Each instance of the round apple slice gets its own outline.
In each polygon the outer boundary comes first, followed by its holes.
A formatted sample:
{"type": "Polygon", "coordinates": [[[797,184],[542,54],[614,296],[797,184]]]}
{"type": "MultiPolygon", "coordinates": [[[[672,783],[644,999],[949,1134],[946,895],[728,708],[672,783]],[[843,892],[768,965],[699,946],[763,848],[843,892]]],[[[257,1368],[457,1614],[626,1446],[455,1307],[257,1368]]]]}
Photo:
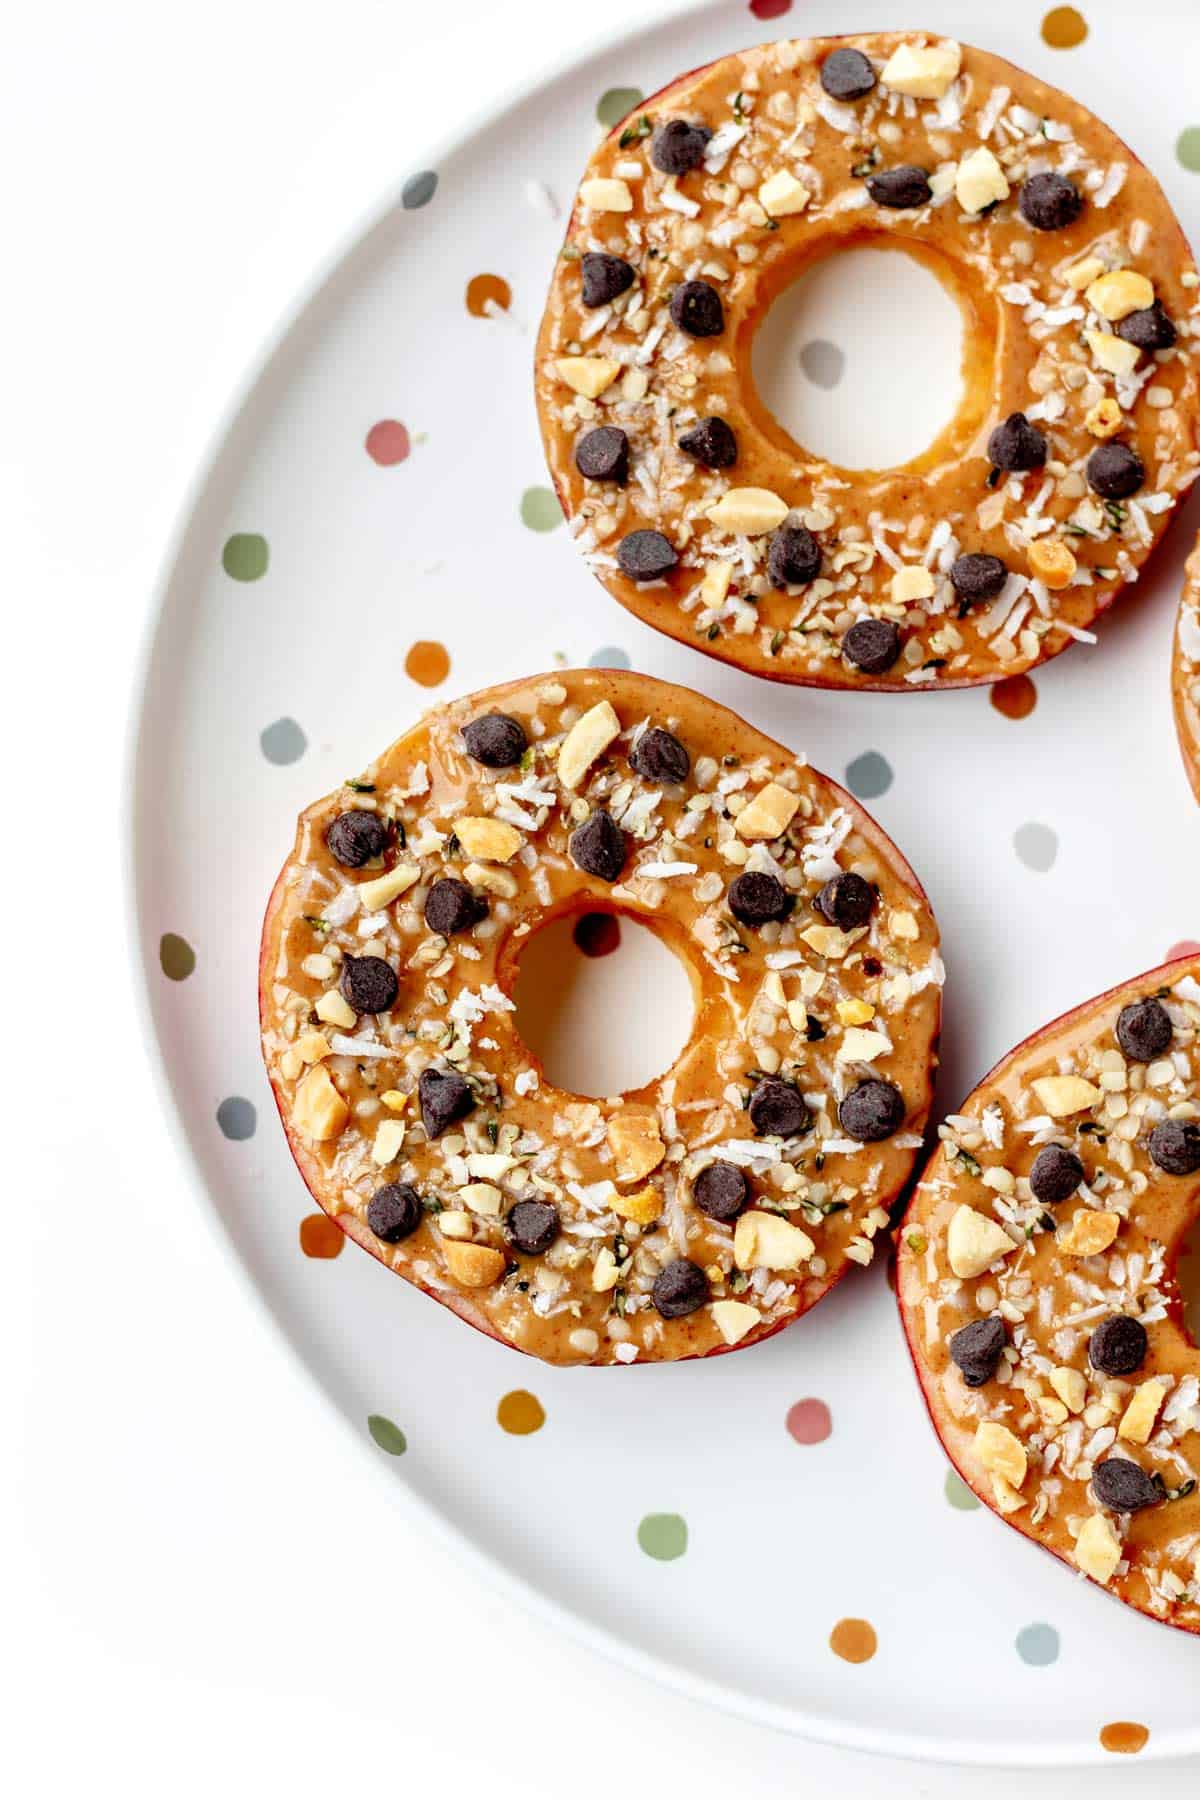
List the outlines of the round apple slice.
{"type": "Polygon", "coordinates": [[[908,1344],[936,1432],[962,1479],[1006,1522],[1137,1610],[1200,1634],[1200,1352],[1185,1331],[1175,1269],[1184,1238],[1200,1207],[1200,957],[1175,960],[1091,1000],[1051,1024],[1004,1058],[945,1124],[900,1228],[897,1289],[908,1344]]]}
{"type": "Polygon", "coordinates": [[[1177,733],[1186,771],[1194,794],[1200,801],[1200,537],[1186,565],[1186,577],[1177,619],[1172,668],[1172,696],[1177,733]]]}

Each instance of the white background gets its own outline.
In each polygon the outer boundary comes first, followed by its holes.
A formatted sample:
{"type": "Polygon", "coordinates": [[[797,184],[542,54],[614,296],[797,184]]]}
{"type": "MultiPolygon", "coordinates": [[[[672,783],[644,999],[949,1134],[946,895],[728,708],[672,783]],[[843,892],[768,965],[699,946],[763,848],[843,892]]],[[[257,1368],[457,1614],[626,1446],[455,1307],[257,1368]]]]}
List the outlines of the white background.
{"type": "Polygon", "coordinates": [[[7,1473],[0,1482],[6,1576],[0,1608],[0,1780],[13,1795],[274,1793],[298,1795],[484,1786],[496,1796],[604,1795],[636,1784],[652,1793],[785,1795],[817,1784],[877,1795],[1145,1794],[1195,1777],[1127,1763],[1079,1775],[966,1774],[854,1758],[703,1712],[602,1663],[504,1607],[405,1526],[257,1312],[186,1189],[150,1086],[127,973],[120,872],[119,787],[137,647],[175,512],[227,398],[319,259],[465,118],[627,21],[643,24],[663,0],[607,0],[601,16],[559,0],[443,1],[315,0],[42,0],[7,18],[0,82],[6,256],[0,283],[0,427],[7,680],[0,722],[9,781],[3,981],[3,1121],[9,1153],[0,1262],[7,1473]]]}

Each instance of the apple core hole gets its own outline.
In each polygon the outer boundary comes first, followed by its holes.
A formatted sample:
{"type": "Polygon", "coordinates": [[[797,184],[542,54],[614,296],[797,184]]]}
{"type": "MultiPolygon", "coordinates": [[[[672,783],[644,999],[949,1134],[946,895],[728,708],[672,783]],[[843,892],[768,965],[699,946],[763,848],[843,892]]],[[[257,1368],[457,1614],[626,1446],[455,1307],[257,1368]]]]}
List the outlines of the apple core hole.
{"type": "Polygon", "coordinates": [[[903,466],[930,448],[963,406],[964,330],[962,310],[944,282],[925,264],[903,250],[860,245],[830,255],[813,264],[777,295],[759,326],[751,349],[751,370],[761,403],[799,446],[841,468],[881,470],[903,466]]]}
{"type": "Polygon", "coordinates": [[[693,992],[687,969],[674,952],[652,931],[627,915],[591,913],[554,919],[534,934],[522,952],[514,991],[517,1031],[544,1068],[547,1080],[565,1091],[593,1098],[615,1096],[643,1086],[668,1070],[688,1041],[694,1022],[693,992]]]}

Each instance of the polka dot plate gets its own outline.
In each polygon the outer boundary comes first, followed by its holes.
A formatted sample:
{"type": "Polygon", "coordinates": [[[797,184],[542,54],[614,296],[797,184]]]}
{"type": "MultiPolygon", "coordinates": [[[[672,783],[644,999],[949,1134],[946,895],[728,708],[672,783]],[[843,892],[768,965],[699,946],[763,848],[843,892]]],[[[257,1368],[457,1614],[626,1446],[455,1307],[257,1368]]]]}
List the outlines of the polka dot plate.
{"type": "MultiPolygon", "coordinates": [[[[678,72],[764,36],[838,30],[838,0],[723,0],[588,58],[396,177],[396,202],[336,259],[249,384],[192,499],[160,598],[147,655],[131,811],[137,937],[159,1059],[205,1201],[296,1354],[403,1507],[516,1597],[642,1672],[755,1718],[848,1745],[947,1759],[1058,1764],[1200,1751],[1200,1644],[1132,1615],[1052,1564],[978,1508],[946,1466],[923,1414],[882,1265],[848,1281],[810,1317],[759,1348],[705,1365],[588,1372],[546,1369],[470,1332],[342,1240],[312,1206],[286,1152],[258,1056],[254,966],[261,911],[300,808],[381,750],[429,701],[565,661],[626,664],[703,689],[847,782],[873,809],[924,878],[943,926],[948,971],[941,1108],[950,1111],[997,1056],[1048,1019],[1198,936],[1196,818],[1173,741],[1167,687],[1172,618],[1184,553],[1200,519],[1194,502],[1143,581],[1085,645],[1014,685],[919,697],[822,694],[764,685],[653,634],[610,602],[572,547],[544,473],[529,378],[534,334],[570,196],[596,132],[678,72]]],[[[976,39],[1092,102],[1153,166],[1194,238],[1200,231],[1200,114],[1181,72],[1200,55],[1200,21],[1163,0],[1129,11],[960,4],[923,6],[921,24],[976,39]]],[[[929,357],[879,359],[914,322],[825,281],[789,358],[816,439],[829,406],[926,417],[929,357]]],[[[855,26],[893,28],[895,5],[859,0],[855,26]]]]}

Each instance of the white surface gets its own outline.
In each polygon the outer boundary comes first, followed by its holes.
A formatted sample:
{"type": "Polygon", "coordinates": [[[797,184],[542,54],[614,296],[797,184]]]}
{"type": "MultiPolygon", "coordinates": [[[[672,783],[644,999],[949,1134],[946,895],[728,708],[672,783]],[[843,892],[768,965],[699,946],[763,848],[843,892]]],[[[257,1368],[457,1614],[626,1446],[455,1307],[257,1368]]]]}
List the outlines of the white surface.
{"type": "MultiPolygon", "coordinates": [[[[962,1774],[886,1765],[806,1746],[698,1709],[588,1657],[491,1599],[401,1522],[381,1483],[369,1484],[332,1418],[253,1311],[181,1183],[136,1044],[120,931],[114,792],[129,668],[148,593],[176,506],[217,415],[275,318],[371,196],[389,193],[458,109],[468,113],[569,41],[561,7],[538,4],[422,15],[345,0],[333,24],[324,8],[213,3],[201,9],[47,7],[9,31],[0,117],[8,169],[23,171],[9,198],[9,243],[22,249],[5,291],[5,479],[12,686],[2,727],[15,789],[8,890],[24,907],[5,1011],[24,1061],[9,1095],[11,1140],[20,1151],[51,1144],[10,1187],[2,1315],[19,1480],[0,1503],[15,1507],[3,1631],[14,1659],[0,1769],[32,1795],[115,1787],[127,1795],[245,1791],[256,1781],[301,1796],[365,1784],[486,1784],[498,1794],[600,1793],[628,1780],[716,1795],[733,1784],[768,1795],[823,1781],[860,1793],[959,1794],[962,1774]],[[51,1109],[30,1077],[26,1043],[64,1030],[61,967],[88,997],[70,1066],[52,1062],[51,1109]],[[44,929],[29,946],[28,906],[48,904],[44,929]],[[454,90],[436,78],[452,48],[454,90]]],[[[1163,1772],[1122,1765],[1098,1773],[969,1777],[977,1794],[1151,1792],[1163,1772]]],[[[605,24],[636,10],[612,0],[605,24]]]]}

